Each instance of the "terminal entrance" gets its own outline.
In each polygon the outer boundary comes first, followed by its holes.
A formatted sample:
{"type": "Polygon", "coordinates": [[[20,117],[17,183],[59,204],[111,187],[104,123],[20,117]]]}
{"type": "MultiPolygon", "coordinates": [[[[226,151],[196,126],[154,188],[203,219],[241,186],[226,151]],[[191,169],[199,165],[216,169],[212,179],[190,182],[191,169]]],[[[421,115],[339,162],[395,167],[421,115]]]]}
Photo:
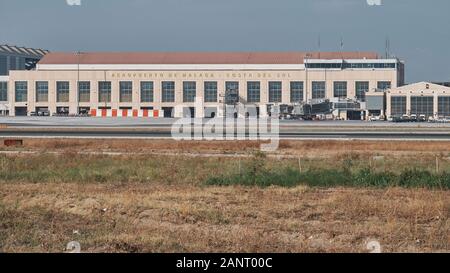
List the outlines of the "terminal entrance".
{"type": "Polygon", "coordinates": [[[27,116],[27,107],[15,107],[15,116],[27,116]]]}
{"type": "Polygon", "coordinates": [[[70,115],[69,114],[69,107],[57,107],[56,111],[57,115],[66,116],[70,115]]]}
{"type": "Polygon", "coordinates": [[[36,107],[35,115],[36,114],[38,116],[50,116],[50,112],[48,107],[36,107]]]}
{"type": "Polygon", "coordinates": [[[362,111],[356,111],[348,110],[347,113],[347,120],[360,120],[365,117],[362,116],[362,111]]]}
{"type": "Polygon", "coordinates": [[[78,110],[78,114],[81,115],[88,115],[90,112],[90,107],[79,107],[78,110]]]}
{"type": "Polygon", "coordinates": [[[0,116],[8,116],[9,114],[9,109],[7,105],[5,104],[1,104],[0,102],[0,116]]]}
{"type": "Polygon", "coordinates": [[[164,114],[164,118],[173,118],[174,116],[174,108],[172,107],[162,107],[162,110],[164,114]]]}

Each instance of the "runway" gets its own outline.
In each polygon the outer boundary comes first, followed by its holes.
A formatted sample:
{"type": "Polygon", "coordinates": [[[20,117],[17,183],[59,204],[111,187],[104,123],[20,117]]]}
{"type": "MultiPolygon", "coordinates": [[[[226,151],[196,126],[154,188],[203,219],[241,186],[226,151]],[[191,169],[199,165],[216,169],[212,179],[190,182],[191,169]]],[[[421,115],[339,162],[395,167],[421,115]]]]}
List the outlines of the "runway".
{"type": "MultiPolygon", "coordinates": [[[[102,118],[80,117],[0,117],[0,125],[5,125],[9,127],[23,128],[24,127],[32,127],[69,128],[134,128],[151,127],[155,128],[160,127],[162,128],[171,126],[178,119],[164,118],[102,118]]],[[[335,128],[341,128],[345,127],[354,128],[407,128],[444,128],[450,130],[450,123],[402,123],[380,122],[350,121],[310,121],[288,120],[280,120],[280,126],[285,127],[307,127],[316,128],[320,127],[335,128]]],[[[207,122],[208,118],[203,120],[207,122]]]]}
{"type": "MultiPolygon", "coordinates": [[[[26,117],[20,118],[0,118],[0,138],[72,138],[121,139],[172,139],[171,128],[176,119],[138,119],[134,118],[124,119],[106,119],[92,118],[26,117]]],[[[293,139],[316,140],[322,139],[333,140],[411,140],[450,141],[450,124],[416,123],[400,123],[348,121],[327,121],[321,122],[299,121],[280,121],[279,134],[257,134],[259,139],[266,140],[279,136],[280,139],[293,139]]],[[[242,140],[238,138],[235,134],[235,139],[242,140]]]]}
{"type": "MultiPolygon", "coordinates": [[[[0,130],[0,138],[72,138],[115,139],[172,139],[171,131],[161,131],[135,130],[131,131],[117,130],[85,130],[81,129],[77,130],[40,130],[0,130]]],[[[445,132],[383,132],[344,131],[340,132],[279,132],[279,139],[299,139],[312,140],[316,139],[343,140],[407,140],[435,140],[450,141],[450,134],[445,132]]],[[[259,134],[258,138],[265,140],[277,137],[277,135],[265,134],[259,134]]],[[[235,140],[243,140],[246,138],[239,137],[235,135],[235,140]]],[[[217,140],[222,140],[222,138],[217,138],[217,140]]]]}

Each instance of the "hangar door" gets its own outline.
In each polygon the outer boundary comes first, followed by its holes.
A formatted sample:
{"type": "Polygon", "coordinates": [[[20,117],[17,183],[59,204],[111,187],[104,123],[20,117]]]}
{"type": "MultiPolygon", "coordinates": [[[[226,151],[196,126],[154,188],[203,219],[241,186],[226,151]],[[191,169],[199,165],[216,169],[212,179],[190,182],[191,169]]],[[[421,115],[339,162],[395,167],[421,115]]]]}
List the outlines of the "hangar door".
{"type": "Polygon", "coordinates": [[[438,115],[442,117],[450,117],[450,96],[448,97],[439,97],[438,100],[438,115]]]}
{"type": "Polygon", "coordinates": [[[418,116],[423,115],[424,115],[428,118],[434,116],[434,97],[430,96],[418,97],[419,96],[415,96],[411,97],[411,114],[414,115],[414,114],[418,116]]]}

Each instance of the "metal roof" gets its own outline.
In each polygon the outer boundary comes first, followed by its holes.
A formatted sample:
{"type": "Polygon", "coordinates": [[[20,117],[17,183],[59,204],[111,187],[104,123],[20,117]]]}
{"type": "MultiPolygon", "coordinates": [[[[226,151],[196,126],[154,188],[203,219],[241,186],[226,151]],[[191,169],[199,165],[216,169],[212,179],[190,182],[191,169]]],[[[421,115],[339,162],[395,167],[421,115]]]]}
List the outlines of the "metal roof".
{"type": "Polygon", "coordinates": [[[303,64],[305,59],[378,59],[378,54],[373,52],[98,52],[76,53],[52,52],[45,55],[38,64],[59,65],[81,64],[94,65],[127,64],[131,65],[138,64],[170,64],[236,64],[303,64]]]}
{"type": "Polygon", "coordinates": [[[0,45],[0,54],[5,53],[11,55],[18,55],[26,57],[30,57],[41,58],[49,52],[48,50],[38,49],[28,48],[9,45],[0,45]]]}

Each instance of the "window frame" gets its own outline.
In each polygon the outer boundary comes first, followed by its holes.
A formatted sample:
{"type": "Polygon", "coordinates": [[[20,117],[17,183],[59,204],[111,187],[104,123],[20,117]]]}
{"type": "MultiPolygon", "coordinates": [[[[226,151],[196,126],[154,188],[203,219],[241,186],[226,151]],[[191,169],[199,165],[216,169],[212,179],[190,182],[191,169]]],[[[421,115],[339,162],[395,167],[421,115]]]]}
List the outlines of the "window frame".
{"type": "Polygon", "coordinates": [[[217,81],[205,81],[204,84],[204,102],[207,103],[213,103],[217,102],[218,98],[218,85],[217,81]]]}
{"type": "Polygon", "coordinates": [[[77,99],[78,97],[78,102],[85,103],[89,103],[91,100],[91,82],[89,81],[79,81],[78,84],[78,94],[77,99]],[[87,99],[84,98],[87,97],[87,99]],[[83,86],[83,90],[82,88],[83,86]],[[83,100],[82,98],[83,96],[83,100]]]}
{"type": "Polygon", "coordinates": [[[15,93],[14,94],[15,102],[27,102],[28,100],[28,82],[26,81],[15,81],[15,90],[14,88],[15,93]],[[19,91],[19,85],[22,85],[22,87],[19,91]]]}
{"type": "Polygon", "coordinates": [[[269,103],[282,103],[282,82],[280,81],[269,81],[268,86],[268,91],[269,103]]]}
{"type": "Polygon", "coordinates": [[[174,103],[175,101],[175,82],[173,81],[162,81],[161,84],[161,102],[164,103],[174,103]]]}
{"type": "Polygon", "coordinates": [[[365,102],[366,100],[366,94],[369,90],[370,83],[367,81],[356,81],[355,84],[355,94],[356,98],[362,102],[365,102]],[[366,88],[361,88],[362,87],[358,85],[364,85],[368,87],[366,88]],[[360,88],[358,88],[359,86],[360,88]]]}
{"type": "Polygon", "coordinates": [[[8,82],[0,82],[0,101],[5,102],[9,101],[8,100],[8,82]]]}
{"type": "Polygon", "coordinates": [[[119,81],[119,103],[132,103],[133,99],[133,82],[131,81],[119,81]]]}
{"type": "Polygon", "coordinates": [[[111,103],[112,85],[111,81],[99,81],[98,84],[98,102],[101,103],[111,103]]]}
{"type": "Polygon", "coordinates": [[[312,94],[311,98],[314,99],[325,99],[326,97],[326,82],[324,81],[312,81],[311,88],[311,94],[312,94]],[[318,88],[320,87],[320,89],[318,88]],[[320,86],[319,85],[320,83],[320,86]]]}
{"type": "Polygon", "coordinates": [[[334,81],[333,84],[333,97],[336,98],[347,98],[348,96],[348,85],[347,81],[334,81]]]}
{"type": "Polygon", "coordinates": [[[48,103],[49,101],[49,86],[48,81],[36,81],[35,84],[35,102],[38,103],[48,103]]]}
{"type": "Polygon", "coordinates": [[[261,101],[261,82],[259,81],[251,81],[247,82],[247,102],[252,103],[260,103],[261,101]]]}
{"type": "Polygon", "coordinates": [[[153,103],[154,101],[154,82],[152,81],[141,81],[140,84],[140,102],[143,103],[153,103]],[[145,86],[148,85],[147,87],[145,86]]]}
{"type": "Polygon", "coordinates": [[[304,82],[302,81],[291,81],[290,84],[290,102],[292,103],[299,102],[303,102],[304,100],[304,82]],[[294,86],[299,83],[299,87],[294,86]],[[297,95],[294,95],[295,94],[297,95]]]}
{"type": "Polygon", "coordinates": [[[195,102],[197,87],[197,85],[195,81],[183,81],[183,102],[186,103],[191,103],[195,102]]]}
{"type": "Polygon", "coordinates": [[[56,102],[59,103],[68,103],[70,99],[70,82],[68,81],[57,81],[56,84],[56,102]],[[67,83],[67,90],[63,89],[63,94],[61,94],[61,85],[66,85],[67,83]],[[65,100],[61,100],[61,95],[67,95],[67,99],[65,100]]]}

